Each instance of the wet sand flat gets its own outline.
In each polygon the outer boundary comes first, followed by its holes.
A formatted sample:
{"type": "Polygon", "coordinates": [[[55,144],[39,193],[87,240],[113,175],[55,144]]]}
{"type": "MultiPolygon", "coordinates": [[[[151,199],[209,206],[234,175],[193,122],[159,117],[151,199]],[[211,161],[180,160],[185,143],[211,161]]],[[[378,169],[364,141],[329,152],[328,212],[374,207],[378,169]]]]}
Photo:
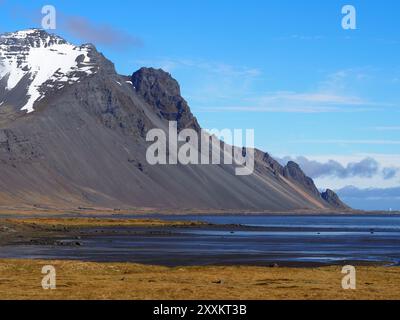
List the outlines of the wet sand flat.
{"type": "Polygon", "coordinates": [[[197,222],[195,218],[181,221],[153,219],[113,219],[104,218],[61,218],[9,219],[0,221],[0,259],[74,260],[92,262],[125,262],[172,267],[181,266],[207,266],[211,265],[238,266],[268,266],[277,264],[282,267],[317,267],[333,265],[378,265],[392,266],[399,265],[400,257],[400,227],[398,218],[390,217],[383,219],[372,218],[368,221],[352,218],[331,218],[305,217],[272,217],[258,218],[244,217],[250,225],[234,224],[235,219],[225,217],[197,222]]]}

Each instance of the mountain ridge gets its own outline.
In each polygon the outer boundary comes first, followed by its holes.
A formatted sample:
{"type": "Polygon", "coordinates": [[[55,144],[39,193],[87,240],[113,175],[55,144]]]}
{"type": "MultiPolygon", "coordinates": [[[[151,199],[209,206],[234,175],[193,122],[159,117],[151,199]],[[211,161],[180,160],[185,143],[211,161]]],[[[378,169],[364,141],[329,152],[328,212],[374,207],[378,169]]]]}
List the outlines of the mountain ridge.
{"type": "MultiPolygon", "coordinates": [[[[146,163],[145,155],[148,144],[145,140],[146,133],[153,128],[167,129],[168,121],[177,121],[179,130],[190,128],[200,131],[201,127],[180,92],[179,84],[169,73],[151,68],[142,68],[129,76],[117,75],[114,65],[92,46],[85,59],[96,72],[82,73],[77,77],[67,71],[69,78],[58,88],[58,80],[46,81],[41,84],[40,99],[34,101],[31,111],[24,109],[26,102],[22,95],[28,95],[32,79],[25,75],[12,89],[6,87],[6,74],[0,70],[0,131],[0,173],[3,178],[0,182],[0,204],[9,205],[16,202],[28,205],[49,204],[56,206],[141,207],[180,209],[184,208],[207,209],[288,211],[293,210],[348,210],[341,202],[326,200],[317,190],[312,180],[305,175],[297,164],[292,163],[282,166],[267,153],[255,149],[255,172],[249,177],[238,177],[234,175],[233,167],[228,165],[208,166],[151,166],[146,163]]],[[[15,43],[26,41],[36,43],[27,36],[13,43],[14,54],[19,50],[15,43]]],[[[76,58],[77,66],[74,72],[80,72],[82,58],[79,54],[76,58]]],[[[7,55],[0,52],[0,61],[7,61],[7,55]]],[[[47,32],[40,31],[41,36],[48,38],[47,32]]],[[[44,49],[51,50],[48,44],[44,49]]]]}

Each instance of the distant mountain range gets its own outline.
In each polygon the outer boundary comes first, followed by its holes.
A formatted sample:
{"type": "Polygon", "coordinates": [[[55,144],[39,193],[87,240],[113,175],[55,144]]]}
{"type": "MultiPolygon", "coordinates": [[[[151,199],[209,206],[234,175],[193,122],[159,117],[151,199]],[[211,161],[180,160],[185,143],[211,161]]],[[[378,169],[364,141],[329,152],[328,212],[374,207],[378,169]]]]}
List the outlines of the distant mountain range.
{"type": "Polygon", "coordinates": [[[201,128],[185,100],[181,97],[179,85],[167,72],[144,67],[130,76],[117,75],[113,64],[97,51],[93,45],[74,46],[61,38],[38,29],[33,29],[0,35],[0,205],[43,205],[55,207],[74,207],[85,206],[115,208],[135,208],[140,207],[183,210],[188,209],[222,210],[311,211],[329,211],[349,209],[331,189],[321,194],[313,183],[295,162],[290,162],[285,166],[281,165],[268,154],[255,149],[255,172],[248,176],[235,176],[233,165],[149,165],[146,160],[146,150],[150,144],[145,140],[149,129],[158,128],[168,131],[168,121],[177,121],[179,131],[189,127],[199,132],[201,128]]]}

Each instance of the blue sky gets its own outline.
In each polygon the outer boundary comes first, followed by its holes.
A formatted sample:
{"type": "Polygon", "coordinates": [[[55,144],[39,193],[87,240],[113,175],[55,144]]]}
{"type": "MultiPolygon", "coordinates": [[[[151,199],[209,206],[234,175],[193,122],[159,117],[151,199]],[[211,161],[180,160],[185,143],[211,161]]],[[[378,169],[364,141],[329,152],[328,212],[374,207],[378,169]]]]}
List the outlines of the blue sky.
{"type": "Polygon", "coordinates": [[[332,160],[338,161],[344,168],[368,158],[378,162],[379,168],[370,174],[355,174],[344,177],[333,174],[314,177],[319,187],[341,188],[348,185],[364,188],[392,188],[400,186],[400,173],[396,171],[400,164],[400,124],[399,120],[400,102],[400,2],[396,0],[341,1],[333,0],[273,0],[232,1],[225,0],[113,1],[111,5],[96,1],[38,1],[0,0],[0,32],[11,31],[40,26],[40,11],[43,5],[50,4],[56,6],[58,29],[54,32],[77,44],[95,39],[99,50],[115,63],[119,73],[130,74],[141,66],[163,67],[180,82],[183,94],[204,128],[255,128],[256,146],[279,157],[290,156],[303,156],[322,163],[332,160]],[[357,30],[344,30],[341,25],[342,7],[347,4],[354,5],[357,13],[357,30]],[[102,29],[115,36],[114,42],[92,34],[102,29]],[[77,18],[90,32],[78,32],[71,25],[77,18]],[[385,169],[396,170],[389,179],[382,174],[385,169]]]}

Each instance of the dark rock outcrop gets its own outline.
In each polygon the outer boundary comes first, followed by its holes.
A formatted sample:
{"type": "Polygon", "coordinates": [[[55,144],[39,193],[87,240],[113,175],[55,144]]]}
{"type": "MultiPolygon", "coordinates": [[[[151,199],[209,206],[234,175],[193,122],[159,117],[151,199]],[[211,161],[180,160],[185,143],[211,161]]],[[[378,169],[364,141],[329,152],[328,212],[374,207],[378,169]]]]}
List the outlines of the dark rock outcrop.
{"type": "Polygon", "coordinates": [[[153,106],[160,117],[169,121],[178,121],[178,130],[189,128],[199,131],[200,127],[196,119],[191,112],[187,102],[182,98],[179,84],[176,80],[172,78],[170,74],[160,69],[159,70],[152,68],[142,68],[133,74],[131,80],[137,94],[141,95],[150,106],[153,106]]]}
{"type": "Polygon", "coordinates": [[[326,190],[326,191],[321,194],[321,196],[332,208],[339,209],[347,210],[350,209],[347,205],[342,202],[337,194],[333,191],[329,189],[326,190]]]}
{"type": "Polygon", "coordinates": [[[307,191],[313,195],[318,198],[320,197],[320,194],[312,179],[306,176],[304,172],[303,172],[298,164],[292,161],[290,161],[283,169],[283,176],[287,178],[297,182],[300,185],[304,187],[307,191]]]}

